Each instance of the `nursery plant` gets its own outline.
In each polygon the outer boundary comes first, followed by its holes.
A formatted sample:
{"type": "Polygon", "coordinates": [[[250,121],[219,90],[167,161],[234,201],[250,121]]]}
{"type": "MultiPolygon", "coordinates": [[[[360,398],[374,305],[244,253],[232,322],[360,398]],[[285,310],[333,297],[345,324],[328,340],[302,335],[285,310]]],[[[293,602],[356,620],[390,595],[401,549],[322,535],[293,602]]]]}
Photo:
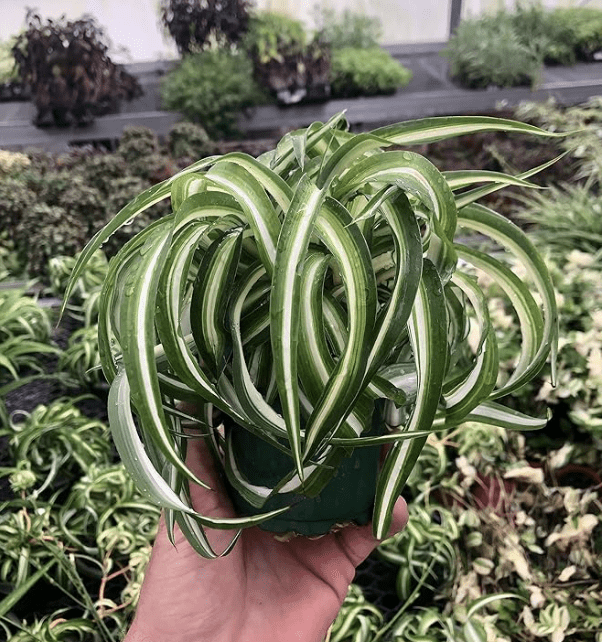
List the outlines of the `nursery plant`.
{"type": "Polygon", "coordinates": [[[256,159],[238,152],[202,159],[136,197],[90,240],[78,259],[64,297],[67,303],[75,282],[96,250],[118,229],[162,199],[171,199],[172,213],[152,223],[127,242],[110,263],[99,301],[99,351],[104,373],[110,384],[108,408],[111,431],[119,454],[143,493],[165,509],[170,538],[176,522],[198,553],[211,558],[228,551],[213,551],[204,529],[239,529],[258,525],[274,532],[319,535],[343,524],[372,522],[376,538],[387,535],[392,509],[430,433],[471,420],[517,429],[544,427],[547,418],[529,417],[503,406],[498,400],[517,391],[555,357],[557,334],[556,302],[546,265],[524,233],[502,216],[474,201],[505,185],[530,186],[529,177],[543,166],[519,176],[483,171],[440,172],[427,158],[403,148],[463,134],[496,130],[540,136],[560,136],[516,121],[486,117],[451,117],[414,120],[356,135],[349,132],[343,113],[327,121],[287,134],[274,149],[256,159]],[[497,343],[483,292],[464,266],[478,266],[508,294],[518,314],[523,341],[514,372],[497,388],[497,343]],[[190,502],[189,484],[207,485],[185,465],[187,445],[193,438],[204,439],[226,477],[238,517],[219,520],[198,513],[190,502]],[[532,283],[520,280],[500,258],[483,253],[454,240],[460,227],[485,234],[521,264],[532,283]],[[475,324],[478,342],[468,341],[469,324],[475,324]],[[381,445],[390,446],[380,464],[381,445]]]}

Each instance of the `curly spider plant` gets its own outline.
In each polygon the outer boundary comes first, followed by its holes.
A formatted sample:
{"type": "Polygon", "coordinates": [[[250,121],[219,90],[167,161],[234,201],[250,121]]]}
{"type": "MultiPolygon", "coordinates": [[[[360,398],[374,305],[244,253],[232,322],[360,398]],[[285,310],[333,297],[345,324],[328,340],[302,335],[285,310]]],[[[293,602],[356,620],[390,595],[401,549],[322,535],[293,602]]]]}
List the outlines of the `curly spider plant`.
{"type": "Polygon", "coordinates": [[[520,388],[541,370],[557,342],[557,321],[554,293],[545,265],[526,235],[503,217],[474,201],[505,185],[530,186],[529,177],[544,166],[515,177],[490,171],[440,172],[428,159],[414,152],[395,149],[475,132],[497,130],[542,136],[558,136],[516,121],[484,117],[431,118],[398,124],[357,135],[350,133],[342,113],[329,120],[286,135],[275,149],[255,159],[240,152],[206,158],[139,195],[94,236],[77,261],[65,299],[90,257],[112,233],[159,200],[171,197],[172,212],[134,236],[111,262],[100,298],[99,349],[104,372],[111,385],[109,409],[112,434],[123,461],[141,489],[165,509],[170,534],[176,521],[200,555],[215,556],[204,529],[240,529],[252,526],[316,535],[342,523],[372,521],[376,538],[386,536],[393,506],[430,432],[471,420],[520,429],[541,428],[547,420],[523,416],[496,401],[520,388]],[[475,279],[461,269],[466,263],[477,267],[498,283],[515,305],[524,339],[514,374],[502,387],[496,388],[498,365],[496,337],[489,320],[487,302],[475,279]],[[204,438],[224,472],[240,518],[218,519],[198,514],[190,502],[189,484],[206,484],[185,463],[187,442],[194,435],[204,438]],[[541,303],[501,259],[453,241],[459,226],[487,236],[524,263],[541,303]],[[473,352],[467,339],[470,317],[476,321],[481,339],[473,352]],[[182,411],[181,401],[193,402],[196,432],[184,428],[191,416],[182,411]],[[378,462],[383,443],[389,446],[385,459],[378,462]]]}

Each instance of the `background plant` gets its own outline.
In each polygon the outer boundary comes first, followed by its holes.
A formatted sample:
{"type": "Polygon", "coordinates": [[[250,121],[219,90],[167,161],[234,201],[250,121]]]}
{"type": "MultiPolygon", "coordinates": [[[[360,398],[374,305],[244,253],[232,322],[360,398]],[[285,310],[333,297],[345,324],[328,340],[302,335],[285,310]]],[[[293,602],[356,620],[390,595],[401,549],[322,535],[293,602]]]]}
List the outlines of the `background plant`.
{"type": "Polygon", "coordinates": [[[103,31],[92,17],[88,16],[75,21],[68,21],[64,16],[60,19],[43,21],[36,12],[28,11],[26,18],[26,29],[18,36],[12,49],[21,81],[32,87],[33,97],[37,110],[36,121],[38,125],[55,123],[59,125],[88,122],[96,116],[109,110],[114,110],[120,99],[131,99],[141,94],[141,87],[135,78],[113,63],[108,55],[109,46],[103,31]]]}
{"type": "Polygon", "coordinates": [[[252,65],[243,53],[217,49],[191,55],[184,58],[174,70],[167,74],[163,82],[161,91],[165,108],[178,110],[188,119],[201,125],[213,139],[217,139],[231,137],[237,133],[237,119],[240,112],[262,101],[262,94],[253,79],[252,65]]]}
{"type": "Polygon", "coordinates": [[[174,158],[181,159],[183,158],[191,160],[206,157],[214,152],[214,145],[206,131],[199,125],[188,122],[181,122],[172,126],[168,135],[168,147],[170,155],[174,158]]]}
{"type": "Polygon", "coordinates": [[[463,20],[449,40],[445,53],[449,60],[451,76],[464,86],[475,89],[496,86],[534,85],[539,78],[542,62],[541,55],[534,47],[525,43],[516,31],[512,17],[504,11],[492,16],[485,15],[475,19],[463,20]]]}
{"type": "MultiPolygon", "coordinates": [[[[0,233],[0,245],[11,260],[7,263],[14,277],[38,277],[47,285],[51,277],[48,272],[49,259],[62,255],[73,255],[83,248],[83,239],[93,234],[117,211],[142,190],[174,173],[180,161],[177,156],[169,155],[151,130],[138,128],[126,131],[116,153],[98,152],[88,149],[75,149],[66,154],[56,155],[33,151],[16,155],[8,153],[4,156],[10,164],[10,173],[0,181],[0,203],[6,224],[0,233]]],[[[122,229],[103,247],[108,256],[115,254],[140,225],[140,221],[122,229]]],[[[147,210],[144,216],[145,225],[164,214],[166,210],[162,203],[147,210]]],[[[195,126],[190,125],[193,129],[191,135],[197,136],[195,126]]]]}
{"type": "Polygon", "coordinates": [[[328,7],[318,7],[315,12],[314,19],[316,23],[316,28],[321,38],[331,46],[333,50],[346,48],[369,49],[378,47],[382,36],[382,26],[379,19],[346,9],[340,13],[328,7]]]}
{"type": "Polygon", "coordinates": [[[222,45],[237,43],[246,32],[249,19],[249,3],[245,0],[162,0],[160,8],[160,18],[163,25],[175,42],[180,54],[195,53],[205,48],[208,44],[215,43],[222,45]]]}
{"type": "Polygon", "coordinates": [[[6,83],[15,80],[17,77],[17,71],[12,50],[14,43],[10,41],[6,41],[0,42],[0,83],[6,83]]]}
{"type": "Polygon", "coordinates": [[[283,62],[286,56],[297,56],[302,54],[307,43],[307,35],[303,23],[299,20],[289,17],[284,14],[267,11],[255,13],[251,19],[248,32],[244,39],[244,47],[254,61],[263,64],[273,60],[283,62]]]}
{"type": "Polygon", "coordinates": [[[428,506],[412,503],[409,508],[409,520],[405,529],[380,545],[377,553],[386,560],[399,566],[396,585],[396,589],[401,602],[407,605],[419,598],[420,592],[415,592],[418,586],[422,592],[440,593],[454,580],[458,563],[455,541],[460,537],[460,530],[452,513],[436,505],[428,506]]]}
{"type": "Polygon", "coordinates": [[[412,76],[412,72],[399,63],[387,52],[379,48],[361,49],[351,47],[333,50],[330,74],[331,87],[333,95],[337,97],[353,97],[363,95],[369,96],[373,95],[394,93],[398,88],[408,84],[412,76]]]}
{"type": "Polygon", "coordinates": [[[259,11],[251,19],[248,32],[243,41],[243,45],[253,63],[254,75],[258,83],[281,102],[288,104],[310,97],[316,92],[322,91],[322,98],[327,97],[328,74],[330,66],[330,48],[319,33],[308,34],[303,23],[284,14],[268,11],[259,11]]]}
{"type": "Polygon", "coordinates": [[[548,9],[538,2],[518,2],[512,10],[503,9],[493,13],[463,20],[450,40],[446,52],[450,60],[451,75],[464,85],[473,88],[496,86],[532,85],[537,81],[544,63],[569,65],[578,60],[593,60],[596,53],[602,49],[602,11],[596,8],[581,6],[548,9]],[[521,70],[520,57],[524,58],[525,66],[521,70]]]}

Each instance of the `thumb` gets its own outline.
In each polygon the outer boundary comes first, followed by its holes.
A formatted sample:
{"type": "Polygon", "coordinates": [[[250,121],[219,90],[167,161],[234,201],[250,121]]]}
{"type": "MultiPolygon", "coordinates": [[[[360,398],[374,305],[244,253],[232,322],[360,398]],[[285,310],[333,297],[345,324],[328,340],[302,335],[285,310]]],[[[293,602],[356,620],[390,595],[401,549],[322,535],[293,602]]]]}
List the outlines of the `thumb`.
{"type": "MultiPolygon", "coordinates": [[[[359,566],[370,554],[382,540],[377,540],[372,533],[372,523],[363,526],[349,526],[336,533],[335,536],[339,544],[355,567],[359,566]]],[[[392,517],[392,523],[388,535],[390,537],[404,528],[408,520],[408,511],[406,503],[404,499],[400,497],[397,501],[394,507],[392,517]]]]}

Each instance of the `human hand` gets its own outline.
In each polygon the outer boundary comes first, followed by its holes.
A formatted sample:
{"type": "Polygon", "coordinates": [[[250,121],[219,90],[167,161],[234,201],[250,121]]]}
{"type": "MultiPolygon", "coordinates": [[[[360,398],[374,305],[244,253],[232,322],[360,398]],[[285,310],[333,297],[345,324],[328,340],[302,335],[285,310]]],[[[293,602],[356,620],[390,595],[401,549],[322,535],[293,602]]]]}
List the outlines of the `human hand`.
{"type": "MultiPolygon", "coordinates": [[[[257,527],[245,529],[230,555],[214,560],[203,559],[194,551],[176,525],[175,530],[176,547],[168,541],[163,516],[143,584],[135,618],[124,642],[264,642],[280,641],[321,642],[337,614],[358,566],[379,543],[372,537],[371,524],[362,527],[350,526],[318,539],[299,537],[283,542],[257,527]]],[[[211,456],[201,439],[190,443],[187,461],[188,466],[215,490],[207,490],[191,484],[192,503],[198,512],[213,517],[233,517],[234,512],[211,456]]],[[[407,521],[407,507],[401,497],[395,506],[391,534],[402,529],[407,521]]],[[[214,550],[224,550],[233,536],[233,531],[215,531],[208,533],[214,550]]]]}

